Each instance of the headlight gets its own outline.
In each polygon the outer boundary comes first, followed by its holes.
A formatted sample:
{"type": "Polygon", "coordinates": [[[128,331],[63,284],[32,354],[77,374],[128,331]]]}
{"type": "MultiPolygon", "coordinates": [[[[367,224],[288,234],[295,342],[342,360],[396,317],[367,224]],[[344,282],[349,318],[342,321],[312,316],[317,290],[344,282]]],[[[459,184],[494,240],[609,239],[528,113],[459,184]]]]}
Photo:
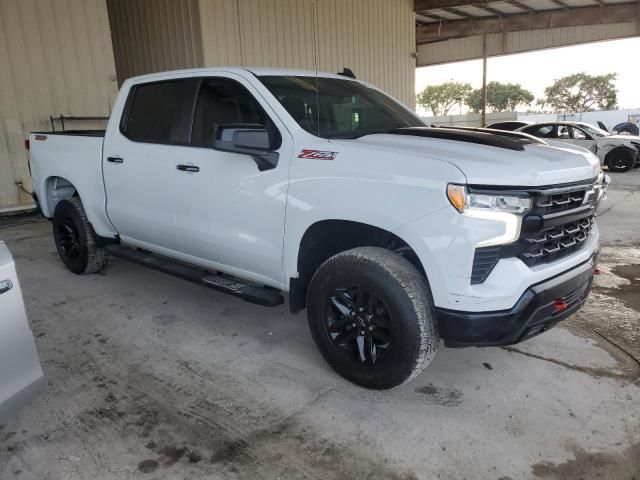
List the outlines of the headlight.
{"type": "Polygon", "coordinates": [[[531,208],[532,202],[531,197],[520,196],[469,192],[465,186],[461,185],[449,184],[447,188],[447,197],[452,204],[461,214],[471,217],[502,222],[504,226],[504,233],[478,242],[477,246],[487,246],[507,244],[515,241],[519,238],[522,216],[531,208]]]}
{"type": "Polygon", "coordinates": [[[594,188],[596,195],[595,203],[598,204],[602,200],[606,199],[606,191],[610,183],[610,179],[609,175],[606,175],[601,171],[597,178],[594,188]]]}
{"type": "Polygon", "coordinates": [[[527,212],[531,207],[532,202],[530,197],[515,196],[495,194],[473,193],[469,193],[465,186],[452,184],[447,185],[447,195],[452,205],[462,213],[473,210],[486,211],[506,212],[521,215],[527,212]]]}

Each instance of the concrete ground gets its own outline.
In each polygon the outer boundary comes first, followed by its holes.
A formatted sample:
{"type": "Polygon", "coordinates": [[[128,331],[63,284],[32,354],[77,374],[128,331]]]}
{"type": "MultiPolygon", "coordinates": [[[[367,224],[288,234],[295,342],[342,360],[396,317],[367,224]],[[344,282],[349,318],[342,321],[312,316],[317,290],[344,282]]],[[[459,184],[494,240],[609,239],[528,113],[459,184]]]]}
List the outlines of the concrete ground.
{"type": "Polygon", "coordinates": [[[15,256],[26,304],[48,382],[47,393],[0,426],[0,479],[354,479],[639,479],[640,470],[640,170],[613,175],[613,184],[599,220],[603,236],[602,270],[587,306],[560,326],[539,337],[514,347],[458,350],[442,349],[430,367],[410,384],[389,392],[369,392],[346,382],[330,370],[312,344],[304,314],[292,316],[284,306],[269,310],[115,258],[101,275],[77,276],[66,271],[56,254],[48,221],[6,225],[0,232],[15,256]]]}

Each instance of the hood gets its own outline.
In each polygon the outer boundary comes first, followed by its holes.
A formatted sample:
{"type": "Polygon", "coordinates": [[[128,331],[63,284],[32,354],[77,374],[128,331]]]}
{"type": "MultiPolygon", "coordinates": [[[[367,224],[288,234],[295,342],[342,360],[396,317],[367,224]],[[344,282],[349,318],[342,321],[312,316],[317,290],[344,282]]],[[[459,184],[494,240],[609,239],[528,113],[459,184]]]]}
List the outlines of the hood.
{"type": "Polygon", "coordinates": [[[640,136],[624,135],[617,134],[615,135],[611,135],[603,137],[597,137],[596,140],[598,144],[607,144],[612,143],[619,144],[630,143],[632,142],[636,144],[640,143],[640,136]]]}
{"type": "Polygon", "coordinates": [[[587,150],[579,150],[548,145],[544,141],[518,142],[518,148],[507,148],[500,146],[476,143],[467,139],[463,141],[450,139],[433,138],[405,133],[401,134],[375,134],[362,137],[352,141],[363,147],[384,149],[400,153],[436,159],[451,163],[460,169],[466,177],[468,184],[506,186],[541,186],[568,183],[591,179],[597,176],[600,170],[600,163],[597,157],[587,150]]]}

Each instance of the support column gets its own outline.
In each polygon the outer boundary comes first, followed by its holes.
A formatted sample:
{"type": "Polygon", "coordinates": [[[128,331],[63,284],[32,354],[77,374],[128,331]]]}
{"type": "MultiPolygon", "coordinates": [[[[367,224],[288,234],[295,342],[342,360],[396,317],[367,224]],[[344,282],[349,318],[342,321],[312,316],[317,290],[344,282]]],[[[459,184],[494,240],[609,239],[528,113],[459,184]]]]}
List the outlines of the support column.
{"type": "Polygon", "coordinates": [[[482,39],[483,70],[482,94],[481,107],[481,127],[486,127],[486,114],[487,92],[487,55],[486,34],[483,34],[482,39]]]}

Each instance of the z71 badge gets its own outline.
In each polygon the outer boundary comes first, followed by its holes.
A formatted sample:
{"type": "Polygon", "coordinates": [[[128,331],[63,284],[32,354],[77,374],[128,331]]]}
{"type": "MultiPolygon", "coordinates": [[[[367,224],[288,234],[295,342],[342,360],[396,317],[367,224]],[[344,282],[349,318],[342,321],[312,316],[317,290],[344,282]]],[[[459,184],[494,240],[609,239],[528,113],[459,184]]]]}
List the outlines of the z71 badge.
{"type": "Polygon", "coordinates": [[[323,160],[334,160],[339,152],[323,151],[307,149],[303,149],[298,156],[298,158],[308,159],[323,160]]]}

